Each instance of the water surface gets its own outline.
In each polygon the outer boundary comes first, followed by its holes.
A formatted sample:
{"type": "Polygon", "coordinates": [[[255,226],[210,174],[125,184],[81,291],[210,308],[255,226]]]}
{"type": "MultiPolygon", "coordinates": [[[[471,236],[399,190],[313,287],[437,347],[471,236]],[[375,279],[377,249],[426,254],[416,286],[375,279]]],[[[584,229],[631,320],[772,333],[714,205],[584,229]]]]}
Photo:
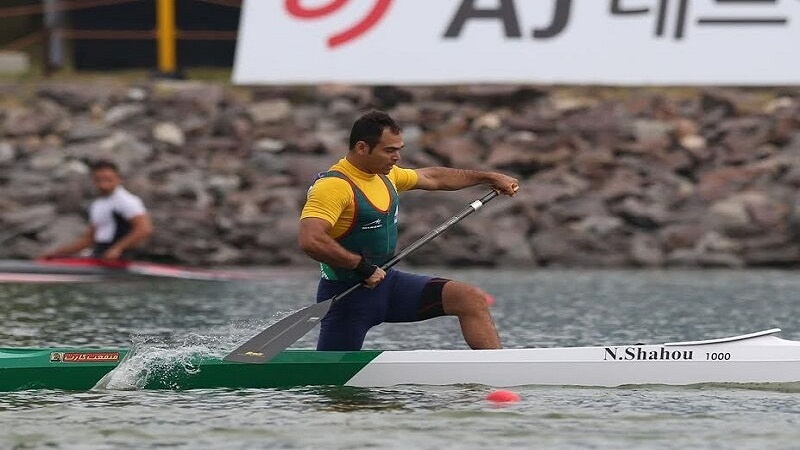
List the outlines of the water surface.
{"type": "MultiPolygon", "coordinates": [[[[0,448],[367,448],[646,448],[797,448],[800,436],[800,390],[796,385],[763,387],[754,386],[632,387],[610,389],[532,386],[516,388],[523,400],[510,406],[496,407],[483,400],[490,389],[483,386],[402,386],[378,389],[319,387],[280,389],[169,391],[94,391],[88,392],[34,391],[0,393],[0,448]]],[[[522,271],[438,269],[430,272],[476,283],[497,299],[492,310],[505,347],[571,346],[706,339],[781,327],[785,338],[800,339],[800,278],[790,271],[522,271]]],[[[314,270],[265,271],[264,281],[223,283],[164,280],[35,285],[0,284],[0,346],[96,345],[139,346],[178,355],[199,346],[222,353],[281,315],[310,303],[315,287],[314,270]]],[[[387,324],[371,331],[365,349],[465,348],[455,318],[442,318],[416,324],[387,324]]],[[[313,332],[295,344],[295,348],[313,348],[315,336],[313,332]]]]}

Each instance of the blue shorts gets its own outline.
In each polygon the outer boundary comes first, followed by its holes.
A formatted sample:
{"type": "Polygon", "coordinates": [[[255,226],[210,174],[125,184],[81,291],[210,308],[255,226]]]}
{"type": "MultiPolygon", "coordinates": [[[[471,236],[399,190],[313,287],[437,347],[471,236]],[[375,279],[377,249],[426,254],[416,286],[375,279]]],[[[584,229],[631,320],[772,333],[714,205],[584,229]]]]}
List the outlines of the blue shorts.
{"type": "MultiPolygon", "coordinates": [[[[318,342],[316,350],[360,350],[368,330],[372,327],[383,323],[414,322],[445,315],[442,304],[442,290],[445,283],[450,280],[408,273],[392,269],[387,274],[384,280],[373,289],[362,287],[349,294],[332,305],[326,316],[322,319],[318,342]]],[[[353,281],[334,281],[321,279],[319,284],[317,294],[317,302],[325,301],[353,286],[353,281]]]]}

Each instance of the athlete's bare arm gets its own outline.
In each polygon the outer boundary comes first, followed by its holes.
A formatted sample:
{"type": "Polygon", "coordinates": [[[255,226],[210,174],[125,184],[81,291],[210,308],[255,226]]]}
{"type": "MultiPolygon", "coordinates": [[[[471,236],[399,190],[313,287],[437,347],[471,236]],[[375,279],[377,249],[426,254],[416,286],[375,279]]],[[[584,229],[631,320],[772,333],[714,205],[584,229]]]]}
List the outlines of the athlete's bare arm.
{"type": "Polygon", "coordinates": [[[41,257],[46,259],[65,256],[69,256],[74,254],[93,245],[93,239],[94,229],[90,225],[83,234],[76,240],[66,245],[59,247],[54,250],[42,254],[41,257]]]}
{"type": "Polygon", "coordinates": [[[442,167],[430,167],[415,170],[418,176],[418,181],[413,189],[434,190],[444,190],[449,191],[456,190],[480,184],[486,184],[501,193],[511,196],[519,189],[519,183],[517,179],[497,172],[457,169],[442,167]]]}
{"type": "MultiPolygon", "coordinates": [[[[328,234],[332,226],[325,220],[317,218],[302,218],[300,222],[298,240],[300,248],[313,259],[333,266],[351,269],[355,268],[361,260],[361,255],[349,251],[342,246],[328,234]]],[[[378,284],[385,276],[385,272],[378,267],[373,274],[365,280],[364,284],[371,288],[378,284]]]]}
{"type": "Polygon", "coordinates": [[[123,237],[103,254],[103,257],[107,259],[119,259],[122,253],[126,250],[134,247],[149,237],[152,233],[153,229],[151,220],[148,214],[145,213],[134,217],[130,219],[131,231],[123,237]]]}

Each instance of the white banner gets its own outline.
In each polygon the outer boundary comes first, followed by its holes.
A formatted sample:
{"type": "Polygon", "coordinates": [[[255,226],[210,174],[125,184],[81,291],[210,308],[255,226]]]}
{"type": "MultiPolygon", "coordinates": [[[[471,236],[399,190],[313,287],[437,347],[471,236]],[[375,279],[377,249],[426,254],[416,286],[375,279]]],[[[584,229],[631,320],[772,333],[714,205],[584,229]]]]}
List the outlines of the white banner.
{"type": "Polygon", "coordinates": [[[309,84],[318,83],[397,84],[521,83],[525,84],[690,85],[800,85],[800,0],[246,0],[243,6],[233,79],[236,84],[309,84]]]}

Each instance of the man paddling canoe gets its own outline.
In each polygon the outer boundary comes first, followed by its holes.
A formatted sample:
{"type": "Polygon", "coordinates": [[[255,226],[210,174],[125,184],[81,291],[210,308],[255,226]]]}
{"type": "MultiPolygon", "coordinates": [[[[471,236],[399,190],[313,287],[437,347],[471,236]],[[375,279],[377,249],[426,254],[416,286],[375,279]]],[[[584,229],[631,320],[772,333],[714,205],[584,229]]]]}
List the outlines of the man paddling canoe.
{"type": "Polygon", "coordinates": [[[519,187],[517,180],[501,173],[436,167],[411,170],[397,167],[403,146],[402,130],[390,116],[382,112],[374,111],[361,116],[354,124],[350,134],[348,154],[317,179],[310,189],[301,216],[298,242],[301,248],[310,256],[321,263],[322,277],[317,290],[317,302],[322,302],[360,282],[370,288],[357,290],[341,301],[333,304],[322,322],[317,346],[317,350],[360,350],[369,328],[384,322],[415,322],[445,315],[458,316],[465,342],[473,349],[499,349],[501,344],[486,303],[486,294],[476,287],[460,282],[437,277],[413,274],[394,269],[385,272],[379,267],[393,256],[397,238],[398,192],[414,189],[451,191],[485,183],[501,193],[512,196],[519,187]]]}
{"type": "Polygon", "coordinates": [[[89,210],[90,225],[84,234],[73,242],[45,254],[43,258],[69,256],[93,246],[92,257],[113,260],[117,260],[152,234],[151,220],[140,198],[132,194],[124,188],[117,166],[110,161],[100,160],[91,165],[92,182],[100,195],[91,204],[89,210]]]}

